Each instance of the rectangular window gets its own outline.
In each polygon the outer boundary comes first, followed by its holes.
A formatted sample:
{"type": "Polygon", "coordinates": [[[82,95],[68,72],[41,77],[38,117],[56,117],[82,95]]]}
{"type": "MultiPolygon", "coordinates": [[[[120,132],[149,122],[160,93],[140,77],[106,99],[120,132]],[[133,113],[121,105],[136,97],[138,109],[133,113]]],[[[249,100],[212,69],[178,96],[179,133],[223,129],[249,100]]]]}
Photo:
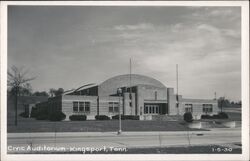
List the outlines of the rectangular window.
{"type": "Polygon", "coordinates": [[[85,112],[90,112],[90,102],[85,102],[85,112]]]}
{"type": "Polygon", "coordinates": [[[148,106],[144,106],[144,113],[147,114],[148,112],[148,106]]]}
{"type": "Polygon", "coordinates": [[[119,107],[114,107],[114,112],[119,112],[119,107]]]}
{"type": "Polygon", "coordinates": [[[109,112],[113,112],[113,107],[111,106],[109,106],[109,112]]]}
{"type": "Polygon", "coordinates": [[[159,113],[158,108],[160,107],[156,107],[156,113],[159,113]]]}
{"type": "Polygon", "coordinates": [[[114,113],[118,113],[119,111],[119,103],[117,102],[109,102],[109,112],[114,113]]]}
{"type": "Polygon", "coordinates": [[[213,105],[211,104],[203,104],[203,112],[205,113],[209,113],[213,112],[213,105]]]}
{"type": "Polygon", "coordinates": [[[79,102],[79,111],[82,112],[84,111],[84,102],[79,102]]]}
{"type": "Polygon", "coordinates": [[[78,112],[78,102],[73,102],[73,112],[78,112]]]}
{"type": "Polygon", "coordinates": [[[193,110],[193,105],[191,104],[185,104],[185,112],[191,112],[192,114],[193,110]]]}
{"type": "Polygon", "coordinates": [[[73,102],[73,112],[90,112],[90,102],[73,102]]]}

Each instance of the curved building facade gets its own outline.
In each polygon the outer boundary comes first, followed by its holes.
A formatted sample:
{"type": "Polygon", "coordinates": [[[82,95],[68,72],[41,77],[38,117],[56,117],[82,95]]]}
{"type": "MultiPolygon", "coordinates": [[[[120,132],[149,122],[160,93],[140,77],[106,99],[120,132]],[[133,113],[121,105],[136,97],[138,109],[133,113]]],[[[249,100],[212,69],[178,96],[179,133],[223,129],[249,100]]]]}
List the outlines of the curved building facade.
{"type": "Polygon", "coordinates": [[[160,115],[164,116],[175,115],[182,115],[186,112],[192,112],[195,119],[199,119],[202,114],[213,114],[218,112],[217,100],[201,99],[186,99],[181,96],[175,96],[173,88],[166,87],[163,83],[153,78],[146,76],[136,74],[121,75],[113,77],[105,81],[98,85],[92,84],[85,85],[73,91],[66,92],[61,96],[49,98],[48,103],[49,111],[54,112],[59,110],[66,114],[66,119],[67,121],[70,115],[80,115],[82,114],[87,115],[87,119],[94,119],[96,115],[105,115],[110,117],[119,114],[119,108],[122,115],[139,115],[141,120],[148,119],[152,119],[152,116],[156,116],[160,115]]]}

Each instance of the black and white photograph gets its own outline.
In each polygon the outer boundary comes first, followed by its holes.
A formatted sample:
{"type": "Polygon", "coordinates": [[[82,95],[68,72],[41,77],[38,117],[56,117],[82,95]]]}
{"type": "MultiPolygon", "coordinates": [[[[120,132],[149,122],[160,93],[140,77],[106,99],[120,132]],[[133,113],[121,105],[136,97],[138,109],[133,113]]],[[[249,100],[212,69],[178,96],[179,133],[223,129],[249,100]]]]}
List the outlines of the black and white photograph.
{"type": "Polygon", "coordinates": [[[175,156],[191,156],[200,154],[200,159],[213,160],[217,158],[232,160],[249,160],[249,70],[248,57],[249,53],[245,48],[249,48],[246,42],[249,28],[244,21],[249,20],[244,11],[248,11],[247,2],[229,4],[208,2],[200,5],[189,3],[170,5],[166,2],[162,5],[149,2],[145,5],[138,3],[83,3],[78,4],[46,3],[42,5],[35,3],[14,4],[6,2],[5,7],[6,21],[1,27],[2,32],[4,28],[6,32],[1,38],[1,42],[6,40],[1,51],[1,103],[1,153],[5,158],[12,157],[16,160],[20,157],[38,156],[53,159],[53,153],[64,157],[77,156],[84,160],[84,156],[122,157],[131,156],[127,160],[135,159],[139,154],[142,159],[152,158],[167,159],[168,154],[172,154],[171,159],[175,156]]]}

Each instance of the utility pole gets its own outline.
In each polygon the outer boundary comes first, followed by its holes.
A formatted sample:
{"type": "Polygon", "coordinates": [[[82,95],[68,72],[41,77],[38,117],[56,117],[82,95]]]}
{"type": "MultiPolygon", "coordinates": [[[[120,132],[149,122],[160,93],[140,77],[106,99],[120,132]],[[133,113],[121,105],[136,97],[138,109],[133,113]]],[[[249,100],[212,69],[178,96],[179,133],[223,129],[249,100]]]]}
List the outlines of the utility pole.
{"type": "Polygon", "coordinates": [[[178,90],[178,64],[176,64],[176,88],[177,92],[176,97],[176,101],[177,103],[176,102],[177,109],[177,113],[179,116],[179,103],[178,90]]]}
{"type": "Polygon", "coordinates": [[[129,105],[131,105],[130,107],[130,113],[132,116],[132,92],[131,81],[131,69],[132,71],[131,66],[131,57],[130,60],[130,89],[129,98],[131,102],[131,104],[129,102],[129,105]]]}
{"type": "Polygon", "coordinates": [[[121,102],[120,104],[120,99],[122,91],[121,87],[120,89],[119,87],[117,91],[119,98],[119,129],[117,134],[120,135],[122,133],[121,126],[121,104],[120,106],[121,102]]]}

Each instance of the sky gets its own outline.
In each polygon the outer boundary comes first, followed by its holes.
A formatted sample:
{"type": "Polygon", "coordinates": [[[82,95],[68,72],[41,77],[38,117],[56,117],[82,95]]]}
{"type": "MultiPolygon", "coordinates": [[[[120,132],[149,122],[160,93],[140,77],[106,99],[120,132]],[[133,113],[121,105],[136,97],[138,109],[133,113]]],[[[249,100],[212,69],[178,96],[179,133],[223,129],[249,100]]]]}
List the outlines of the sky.
{"type": "Polygon", "coordinates": [[[34,91],[42,91],[61,87],[67,90],[89,83],[100,83],[114,76],[129,73],[129,59],[132,58],[132,74],[140,74],[155,78],[160,81],[167,87],[172,87],[176,89],[176,64],[178,64],[179,94],[186,98],[204,98],[209,99],[214,98],[215,91],[218,97],[222,96],[235,101],[241,100],[241,16],[239,7],[175,7],[171,6],[165,7],[113,6],[12,6],[8,10],[8,68],[14,65],[28,70],[30,78],[35,75],[36,79],[30,82],[34,91]]]}

